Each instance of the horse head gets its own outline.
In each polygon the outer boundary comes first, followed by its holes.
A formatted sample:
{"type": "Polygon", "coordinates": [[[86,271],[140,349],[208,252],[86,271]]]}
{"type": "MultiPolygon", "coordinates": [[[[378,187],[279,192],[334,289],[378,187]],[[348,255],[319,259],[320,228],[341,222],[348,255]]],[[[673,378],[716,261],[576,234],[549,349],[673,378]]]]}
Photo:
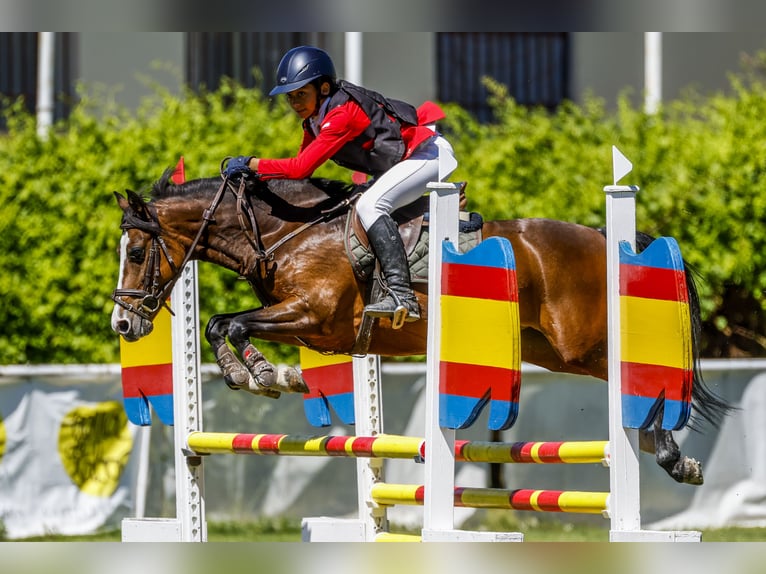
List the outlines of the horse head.
{"type": "Polygon", "coordinates": [[[126,190],[127,198],[119,193],[114,192],[118,204],[123,212],[121,226],[123,233],[120,244],[120,270],[118,284],[112,295],[115,304],[111,318],[112,329],[128,341],[135,341],[149,334],[153,328],[153,319],[165,304],[179,271],[163,235],[163,231],[153,205],[131,190],[126,190]]]}

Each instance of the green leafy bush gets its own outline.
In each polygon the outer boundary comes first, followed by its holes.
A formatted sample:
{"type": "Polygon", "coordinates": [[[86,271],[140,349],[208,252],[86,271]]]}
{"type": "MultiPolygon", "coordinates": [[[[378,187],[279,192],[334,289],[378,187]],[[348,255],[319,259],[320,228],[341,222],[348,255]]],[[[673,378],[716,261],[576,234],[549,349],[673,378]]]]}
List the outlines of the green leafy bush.
{"type": "MultiPolygon", "coordinates": [[[[17,101],[2,105],[9,131],[0,135],[0,297],[0,363],[98,363],[119,361],[118,340],[110,329],[111,295],[118,275],[119,212],[111,192],[128,188],[143,192],[183,154],[189,178],[217,175],[222,157],[249,153],[278,158],[295,154],[301,139],[299,121],[281,99],[271,101],[258,91],[227,81],[215,92],[172,94],[158,86],[134,113],[114,105],[110,92],[93,87],[80,89],[79,101],[68,120],[58,123],[45,140],[37,137],[34,120],[17,101]]],[[[722,333],[734,326],[723,302],[732,285],[763,313],[766,284],[766,147],[759,120],[766,116],[766,90],[756,75],[732,78],[733,95],[704,98],[691,94],[650,116],[633,107],[625,94],[615,112],[607,111],[602,101],[589,96],[582,105],[566,103],[553,112],[518,106],[499,84],[487,80],[497,121],[482,125],[456,105],[447,105],[448,118],[442,127],[454,144],[460,165],[453,178],[469,180],[469,207],[488,218],[549,217],[596,226],[604,224],[604,185],[611,183],[611,145],[617,145],[636,167],[624,182],[639,185],[637,225],[650,234],[676,236],[686,259],[700,271],[705,318],[722,333]]],[[[258,304],[250,289],[232,273],[203,263],[200,267],[200,296],[202,321],[216,313],[248,308],[258,304]]],[[[296,361],[296,349],[285,345],[262,345],[272,360],[296,361]]],[[[329,163],[316,174],[349,181],[350,173],[329,163]]],[[[214,360],[208,349],[202,360],[214,360]]]]}

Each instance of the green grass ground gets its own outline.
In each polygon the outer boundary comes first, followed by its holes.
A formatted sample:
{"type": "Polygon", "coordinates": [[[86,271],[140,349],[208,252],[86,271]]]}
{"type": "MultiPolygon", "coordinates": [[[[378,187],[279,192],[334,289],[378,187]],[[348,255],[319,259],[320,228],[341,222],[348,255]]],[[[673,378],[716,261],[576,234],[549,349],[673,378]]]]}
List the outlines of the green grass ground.
{"type": "MultiPolygon", "coordinates": [[[[208,524],[208,542],[299,542],[301,538],[299,521],[265,521],[257,523],[217,523],[213,522],[208,524]]],[[[495,524],[491,521],[480,528],[485,530],[516,531],[523,532],[526,542],[608,542],[608,529],[589,526],[555,523],[519,524],[515,525],[495,524]]],[[[702,531],[702,542],[766,542],[766,528],[727,528],[702,531]]],[[[86,536],[68,536],[52,535],[25,539],[22,541],[41,542],[116,542],[120,541],[120,530],[112,530],[86,536]]],[[[401,531],[393,526],[392,531],[401,531]]]]}

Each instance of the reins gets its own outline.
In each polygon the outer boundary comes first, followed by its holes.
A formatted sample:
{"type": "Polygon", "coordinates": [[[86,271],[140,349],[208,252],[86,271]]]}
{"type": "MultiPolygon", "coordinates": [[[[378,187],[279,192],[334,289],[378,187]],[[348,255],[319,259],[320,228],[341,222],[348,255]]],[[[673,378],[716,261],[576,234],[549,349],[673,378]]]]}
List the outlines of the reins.
{"type": "Polygon", "coordinates": [[[255,251],[255,265],[244,274],[253,287],[255,287],[248,276],[265,261],[271,260],[275,251],[298,235],[320,222],[327,221],[356,201],[361,192],[354,193],[328,209],[321,211],[318,216],[285,235],[267,249],[263,248],[258,224],[252,206],[245,193],[245,178],[241,178],[236,190],[229,176],[223,176],[223,180],[208,208],[203,211],[201,224],[180,265],[176,265],[161,235],[161,228],[155,224],[143,224],[139,221],[123,222],[122,229],[138,228],[150,234],[152,239],[144,285],[151,285],[150,290],[126,289],[115,289],[111,298],[119,305],[151,322],[162,306],[174,314],[167,304],[167,300],[183,269],[193,256],[194,252],[219,206],[227,189],[231,190],[236,199],[237,216],[242,230],[255,251]],[[161,259],[160,250],[165,257],[172,271],[172,276],[163,286],[159,285],[161,259]],[[124,297],[141,298],[140,306],[135,306],[122,299],[124,297]]]}
{"type": "Polygon", "coordinates": [[[305,223],[296,229],[282,237],[263,253],[264,259],[269,259],[274,252],[280,247],[304,231],[321,222],[328,221],[334,217],[338,213],[344,210],[350,205],[354,203],[362,192],[357,192],[345,198],[337,204],[326,210],[321,211],[319,216],[305,223]]]}

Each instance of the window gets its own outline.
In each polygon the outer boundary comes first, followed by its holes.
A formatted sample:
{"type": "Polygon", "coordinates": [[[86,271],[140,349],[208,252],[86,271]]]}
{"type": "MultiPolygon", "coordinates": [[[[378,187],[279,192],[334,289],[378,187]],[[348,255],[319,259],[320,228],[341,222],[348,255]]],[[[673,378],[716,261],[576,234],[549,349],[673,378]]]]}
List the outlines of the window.
{"type": "MultiPolygon", "coordinates": [[[[33,32],[15,33],[0,33],[0,94],[12,101],[23,98],[26,109],[31,113],[35,113],[37,96],[38,46],[38,34],[33,32]]],[[[75,33],[56,33],[54,53],[55,62],[54,87],[54,121],[66,117],[71,109],[75,92],[74,82],[75,72],[75,59],[77,44],[75,33]]],[[[0,128],[4,128],[4,119],[0,116],[0,128]]]]}
{"type": "Polygon", "coordinates": [[[322,47],[325,33],[259,33],[255,32],[223,33],[194,33],[187,34],[187,66],[186,75],[189,85],[194,89],[204,88],[213,92],[219,87],[222,76],[233,78],[246,87],[258,87],[267,92],[271,89],[276,68],[284,53],[296,46],[307,44],[322,47]],[[253,76],[256,69],[262,77],[253,76]]]}
{"type": "Polygon", "coordinates": [[[437,38],[437,70],[438,96],[439,100],[458,103],[482,122],[492,121],[491,111],[487,103],[487,91],[482,82],[483,77],[490,77],[507,86],[509,92],[520,104],[529,106],[538,105],[553,109],[567,97],[568,40],[566,33],[438,33],[437,38]]]}

